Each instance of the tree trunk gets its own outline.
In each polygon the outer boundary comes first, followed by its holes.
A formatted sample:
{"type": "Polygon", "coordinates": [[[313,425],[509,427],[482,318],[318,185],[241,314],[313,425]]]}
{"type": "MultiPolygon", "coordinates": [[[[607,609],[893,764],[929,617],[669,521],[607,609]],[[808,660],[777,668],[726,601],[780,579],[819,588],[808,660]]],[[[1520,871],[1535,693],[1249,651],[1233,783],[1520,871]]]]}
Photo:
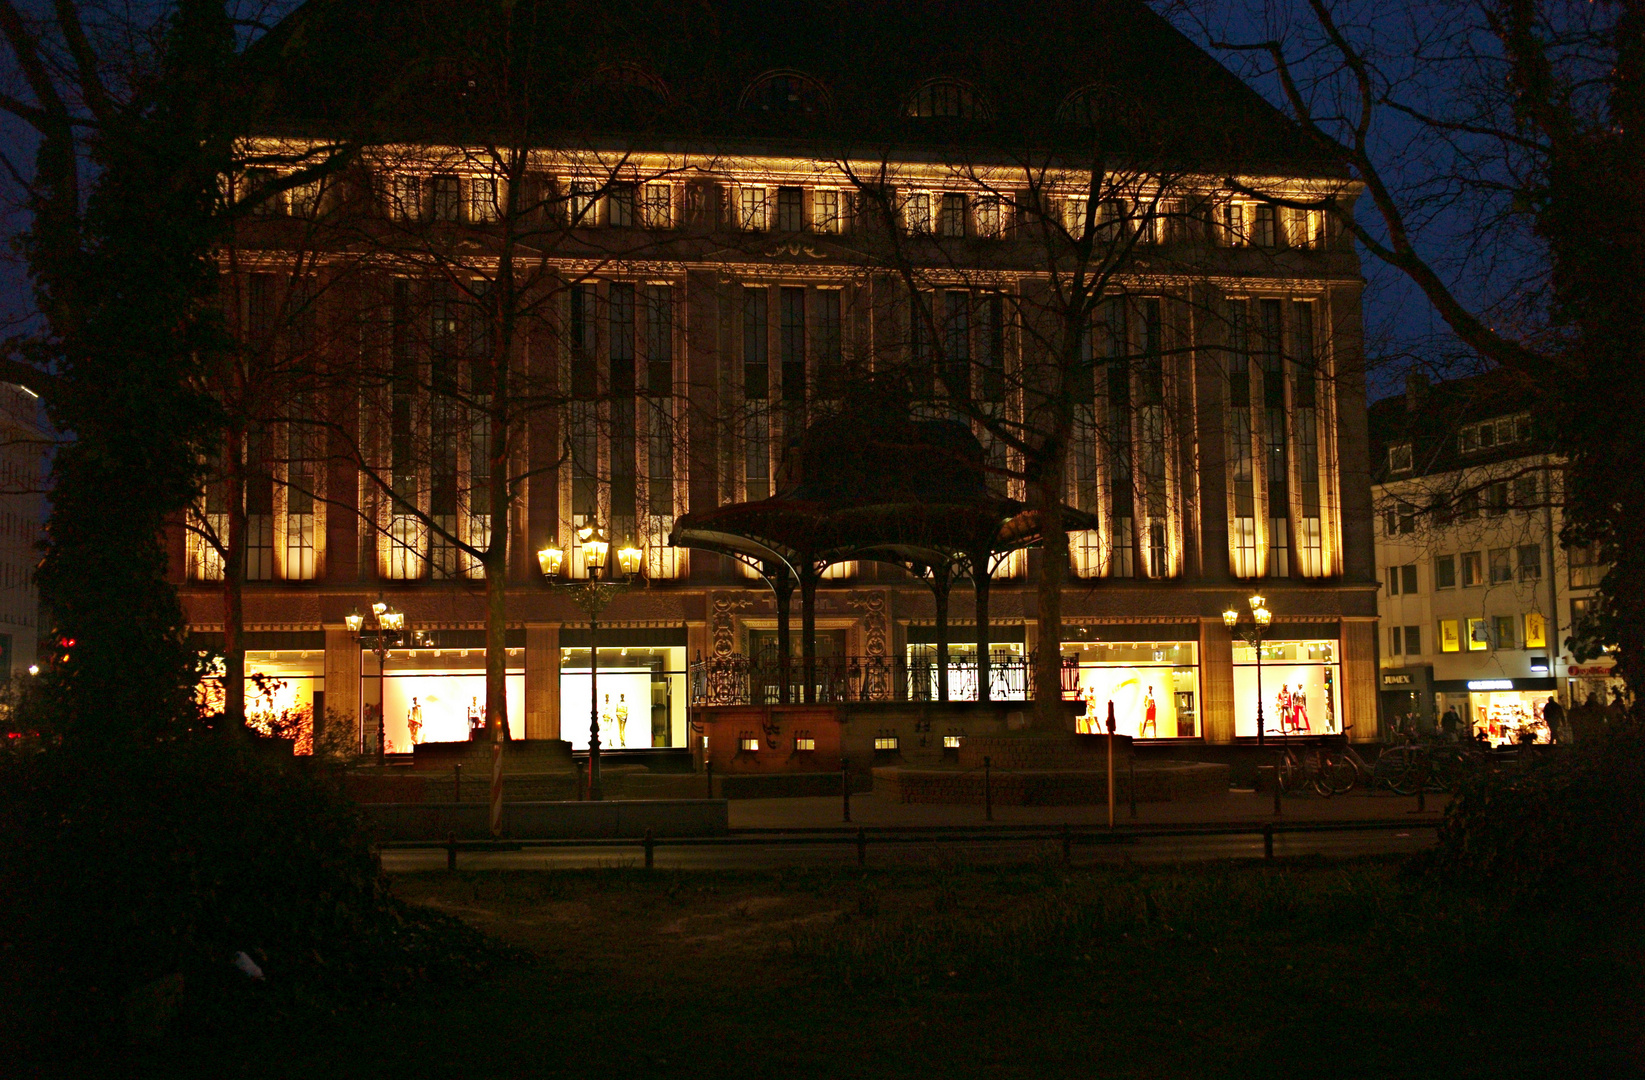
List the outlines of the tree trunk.
{"type": "Polygon", "coordinates": [[[1061,512],[1061,469],[1049,465],[1032,487],[1041,517],[1042,545],[1042,562],[1038,585],[1037,639],[1033,674],[1035,727],[1044,731],[1061,731],[1065,728],[1061,698],[1061,610],[1062,588],[1067,573],[1069,550],[1061,512]]]}
{"type": "Polygon", "coordinates": [[[223,623],[224,679],[224,727],[237,734],[242,731],[245,723],[245,691],[246,675],[243,624],[243,587],[246,569],[246,549],[245,478],[243,457],[244,433],[236,423],[225,432],[223,458],[226,465],[224,482],[228,527],[224,542],[223,572],[224,619],[223,623]]]}

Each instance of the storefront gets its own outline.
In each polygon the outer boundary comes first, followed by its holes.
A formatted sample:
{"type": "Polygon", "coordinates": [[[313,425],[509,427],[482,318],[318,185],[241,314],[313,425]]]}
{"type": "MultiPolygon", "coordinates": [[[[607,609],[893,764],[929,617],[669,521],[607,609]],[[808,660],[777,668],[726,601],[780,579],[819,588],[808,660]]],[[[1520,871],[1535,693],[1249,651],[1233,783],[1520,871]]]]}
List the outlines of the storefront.
{"type": "MultiPolygon", "coordinates": [[[[385,753],[409,753],[414,745],[468,741],[484,729],[486,718],[486,660],[484,648],[416,648],[391,651],[381,683],[384,706],[385,753]]],[[[525,694],[523,647],[507,648],[506,703],[510,738],[523,738],[525,694]]],[[[367,752],[374,750],[376,705],[378,700],[377,658],[368,652],[361,658],[366,721],[364,736],[367,752]]]]}
{"type": "Polygon", "coordinates": [[[1079,732],[1105,733],[1110,702],[1113,707],[1116,733],[1139,739],[1197,738],[1201,736],[1198,657],[1198,642],[1176,640],[1154,641],[1105,641],[1065,642],[1063,658],[1077,667],[1079,696],[1086,702],[1085,716],[1076,722],[1079,732]]]}
{"type": "MultiPolygon", "coordinates": [[[[295,753],[305,755],[313,752],[314,719],[325,711],[325,644],[323,632],[256,632],[246,635],[245,672],[244,704],[247,724],[262,735],[293,740],[295,753]]],[[[224,702],[221,634],[194,634],[192,642],[203,651],[218,653],[212,671],[202,679],[196,696],[207,713],[222,712],[224,702]]]]}
{"type": "Polygon", "coordinates": [[[1436,727],[1435,694],[1433,687],[1433,669],[1431,665],[1416,665],[1404,667],[1383,669],[1380,676],[1380,699],[1382,723],[1389,730],[1414,730],[1427,734],[1432,733],[1436,727]]]}
{"type": "Polygon", "coordinates": [[[561,631],[560,676],[561,737],[581,751],[589,748],[591,724],[596,714],[602,750],[635,750],[686,746],[686,647],[684,630],[615,629],[600,631],[596,702],[591,673],[587,631],[561,631]]]}
{"type": "Polygon", "coordinates": [[[1550,742],[1549,730],[1542,717],[1545,705],[1556,690],[1557,680],[1551,677],[1507,678],[1438,681],[1434,685],[1439,696],[1441,709],[1455,708],[1463,722],[1462,735],[1466,737],[1482,736],[1493,745],[1517,744],[1529,738],[1538,743],[1550,742]]]}
{"type": "Polygon", "coordinates": [[[1620,691],[1626,695],[1625,681],[1615,675],[1615,663],[1607,657],[1580,665],[1572,664],[1567,669],[1565,705],[1569,707],[1585,703],[1592,694],[1600,704],[1609,704],[1615,692],[1620,691]]]}
{"type": "Polygon", "coordinates": [[[1257,650],[1245,642],[1235,641],[1233,648],[1233,672],[1235,737],[1256,737],[1258,732],[1259,680],[1262,723],[1265,736],[1302,736],[1341,733],[1342,677],[1337,638],[1300,638],[1263,641],[1259,674],[1257,650]]]}

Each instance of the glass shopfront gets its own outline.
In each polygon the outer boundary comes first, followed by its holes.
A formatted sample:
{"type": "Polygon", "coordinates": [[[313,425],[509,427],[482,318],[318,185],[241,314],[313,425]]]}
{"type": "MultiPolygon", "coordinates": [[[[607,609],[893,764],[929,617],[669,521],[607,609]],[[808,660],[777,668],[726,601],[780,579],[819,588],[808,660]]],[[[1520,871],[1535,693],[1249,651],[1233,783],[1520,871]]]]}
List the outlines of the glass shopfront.
{"type": "MultiPolygon", "coordinates": [[[[245,654],[246,676],[244,696],[247,725],[263,735],[294,740],[294,753],[305,755],[313,752],[314,719],[316,707],[324,709],[324,649],[308,650],[247,650],[245,654]]],[[[223,669],[220,657],[215,668],[200,684],[196,696],[207,713],[221,713],[224,704],[223,669]]]]}
{"type": "MultiPolygon", "coordinates": [[[[1260,673],[1263,728],[1265,736],[1335,734],[1341,731],[1341,673],[1337,640],[1284,640],[1263,642],[1260,673]]],[[[1247,643],[1235,641],[1233,653],[1235,736],[1254,737],[1258,734],[1259,673],[1256,650],[1247,643]]]]}
{"type": "MultiPolygon", "coordinates": [[[[1020,642],[996,642],[990,643],[990,697],[997,701],[1022,701],[1028,699],[1030,678],[1024,660],[1024,645],[1020,642]]],[[[907,645],[908,680],[907,695],[910,700],[938,700],[937,646],[926,641],[907,645]]],[[[950,643],[948,648],[949,670],[949,701],[977,701],[977,650],[975,642],[950,643]]]]}
{"type": "Polygon", "coordinates": [[[1086,702],[1086,715],[1076,721],[1076,730],[1087,733],[1105,733],[1109,702],[1113,704],[1117,733],[1139,739],[1199,737],[1200,731],[1197,642],[1170,641],[1166,642],[1093,642],[1065,643],[1063,650],[1064,661],[1077,664],[1078,696],[1086,702]]]}
{"type": "MultiPolygon", "coordinates": [[[[410,753],[414,745],[468,741],[484,730],[486,701],[485,650],[481,649],[420,648],[391,652],[381,685],[384,702],[384,748],[386,753],[410,753]]],[[[509,736],[516,739],[524,737],[524,680],[522,648],[508,648],[505,684],[509,736]]],[[[367,651],[362,657],[362,744],[368,753],[375,750],[378,695],[377,658],[367,651]]]]}
{"type": "Polygon", "coordinates": [[[684,646],[599,647],[596,702],[592,698],[589,648],[561,648],[560,695],[561,736],[578,749],[588,749],[593,709],[597,709],[601,748],[613,750],[686,746],[686,651],[684,646]]]}
{"type": "Polygon", "coordinates": [[[1511,745],[1529,741],[1547,744],[1551,739],[1543,714],[1547,701],[1555,695],[1557,680],[1550,677],[1516,678],[1499,677],[1467,680],[1449,680],[1435,683],[1441,709],[1454,708],[1462,719],[1461,736],[1465,738],[1482,737],[1492,745],[1511,745]]]}

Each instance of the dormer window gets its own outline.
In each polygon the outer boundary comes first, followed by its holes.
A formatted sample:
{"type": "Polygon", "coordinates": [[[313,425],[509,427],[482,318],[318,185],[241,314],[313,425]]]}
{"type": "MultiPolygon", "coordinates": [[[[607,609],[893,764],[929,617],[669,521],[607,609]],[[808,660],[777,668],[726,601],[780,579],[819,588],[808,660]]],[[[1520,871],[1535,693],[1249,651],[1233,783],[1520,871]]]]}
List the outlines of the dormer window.
{"type": "Polygon", "coordinates": [[[761,76],[746,89],[739,103],[739,109],[743,111],[787,115],[818,115],[827,113],[830,107],[829,96],[820,82],[812,77],[796,71],[774,71],[761,76]]]}
{"type": "Polygon", "coordinates": [[[910,94],[904,106],[904,116],[918,119],[985,120],[991,119],[991,111],[987,103],[973,87],[959,80],[943,78],[929,81],[910,94]]]}
{"type": "Polygon", "coordinates": [[[1458,431],[1458,449],[1461,454],[1479,453],[1497,447],[1531,440],[1531,417],[1526,413],[1503,417],[1463,426],[1458,431]]]}
{"type": "Polygon", "coordinates": [[[1388,451],[1389,472],[1396,474],[1413,471],[1413,452],[1411,443],[1400,443],[1390,447],[1388,451]]]}

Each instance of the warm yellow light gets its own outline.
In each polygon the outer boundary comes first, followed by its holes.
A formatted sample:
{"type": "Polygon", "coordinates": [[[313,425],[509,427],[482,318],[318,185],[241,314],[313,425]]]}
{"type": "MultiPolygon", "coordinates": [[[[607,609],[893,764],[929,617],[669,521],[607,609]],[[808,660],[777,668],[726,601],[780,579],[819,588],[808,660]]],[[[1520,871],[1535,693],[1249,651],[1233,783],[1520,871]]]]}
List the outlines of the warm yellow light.
{"type": "Polygon", "coordinates": [[[564,552],[555,545],[551,545],[538,552],[538,558],[541,571],[545,577],[552,578],[559,576],[563,564],[564,552]]]}
{"type": "Polygon", "coordinates": [[[380,619],[384,613],[388,609],[388,605],[380,596],[378,600],[371,605],[375,615],[380,619]]]}
{"type": "Polygon", "coordinates": [[[1272,616],[1270,611],[1264,607],[1257,607],[1253,613],[1256,622],[1259,627],[1266,627],[1270,624],[1272,616]]]}
{"type": "Polygon", "coordinates": [[[1231,607],[1223,612],[1223,618],[1227,627],[1231,630],[1237,625],[1239,617],[1238,611],[1231,607]]]}
{"type": "Polygon", "coordinates": [[[363,626],[363,617],[357,608],[345,617],[345,623],[348,629],[352,633],[359,633],[363,626]]]}
{"type": "Polygon", "coordinates": [[[38,665],[33,665],[31,664],[28,669],[28,673],[32,676],[38,675],[40,670],[38,665]]]}
{"type": "Polygon", "coordinates": [[[642,552],[631,543],[621,548],[618,553],[619,568],[624,575],[631,576],[638,572],[642,556],[642,552]]]}
{"type": "Polygon", "coordinates": [[[586,568],[591,575],[597,575],[605,568],[609,547],[607,541],[598,537],[588,539],[583,546],[586,568]]]}
{"type": "Polygon", "coordinates": [[[391,609],[387,609],[379,615],[379,620],[384,629],[397,632],[404,627],[404,613],[391,609]]]}
{"type": "Polygon", "coordinates": [[[1265,607],[1265,598],[1260,594],[1254,594],[1249,599],[1249,604],[1252,611],[1255,612],[1259,609],[1265,607]]]}

